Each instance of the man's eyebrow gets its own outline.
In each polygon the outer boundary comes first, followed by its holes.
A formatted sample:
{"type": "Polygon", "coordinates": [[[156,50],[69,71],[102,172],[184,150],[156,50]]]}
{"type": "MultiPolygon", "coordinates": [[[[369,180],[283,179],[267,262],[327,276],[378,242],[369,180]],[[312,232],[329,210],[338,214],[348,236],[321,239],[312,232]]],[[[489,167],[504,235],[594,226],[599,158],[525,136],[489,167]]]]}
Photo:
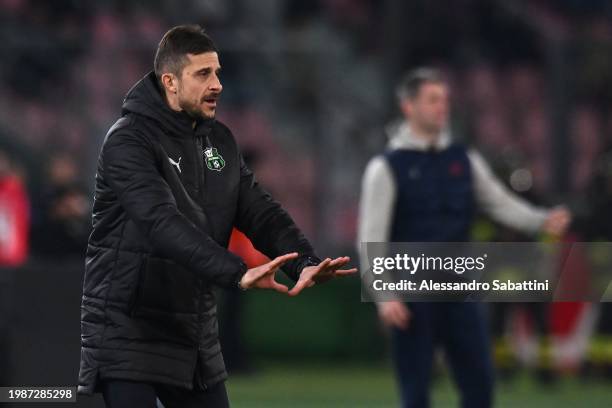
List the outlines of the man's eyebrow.
{"type": "MultiPolygon", "coordinates": [[[[214,69],[211,67],[205,67],[200,69],[194,72],[197,74],[202,73],[208,73],[212,71],[214,69]]],[[[214,70],[217,72],[221,71],[221,67],[218,67],[214,70]]]]}

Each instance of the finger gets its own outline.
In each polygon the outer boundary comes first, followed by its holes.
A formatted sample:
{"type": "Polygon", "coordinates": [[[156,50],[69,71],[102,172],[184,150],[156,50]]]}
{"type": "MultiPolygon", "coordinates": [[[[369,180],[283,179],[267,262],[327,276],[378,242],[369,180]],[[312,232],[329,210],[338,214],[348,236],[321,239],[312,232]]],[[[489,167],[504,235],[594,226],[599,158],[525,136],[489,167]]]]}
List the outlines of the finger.
{"type": "Polygon", "coordinates": [[[270,273],[270,270],[266,268],[262,268],[258,270],[257,271],[256,273],[251,279],[252,282],[256,282],[263,278],[265,276],[270,273]]]}
{"type": "Polygon", "coordinates": [[[353,269],[343,270],[338,270],[334,271],[334,276],[340,277],[347,276],[354,274],[358,271],[357,268],[351,268],[353,269]]]}
{"type": "Polygon", "coordinates": [[[332,259],[330,258],[325,258],[325,260],[324,260],[318,265],[316,266],[320,269],[327,267],[332,261],[332,259]]]}
{"type": "Polygon", "coordinates": [[[327,271],[326,269],[325,273],[330,273],[330,274],[341,268],[345,267],[348,263],[350,261],[346,260],[342,260],[337,262],[336,262],[327,266],[327,271]]]}
{"type": "Polygon", "coordinates": [[[302,279],[304,280],[299,280],[296,284],[288,293],[288,295],[293,296],[298,295],[311,281],[312,283],[311,279],[302,279]]]}
{"type": "Polygon", "coordinates": [[[287,293],[289,290],[289,288],[285,285],[279,283],[275,281],[273,281],[272,284],[271,289],[281,293],[287,293]]]}
{"type": "Polygon", "coordinates": [[[350,257],[340,257],[331,261],[329,264],[330,268],[332,266],[341,266],[345,265],[350,261],[350,257]]]}
{"type": "Polygon", "coordinates": [[[309,280],[301,280],[303,281],[298,281],[294,286],[288,293],[289,296],[295,296],[299,294],[306,286],[309,280]]]}
{"type": "Polygon", "coordinates": [[[309,274],[308,278],[309,278],[318,274],[322,272],[328,266],[331,261],[330,257],[322,261],[322,262],[315,266],[311,273],[309,270],[306,274],[309,274]]]}
{"type": "Polygon", "coordinates": [[[287,262],[298,257],[300,255],[296,252],[292,252],[294,253],[291,253],[279,256],[274,259],[267,264],[270,269],[272,270],[277,269],[283,265],[287,262]]]}
{"type": "MultiPolygon", "coordinates": [[[[325,270],[321,271],[318,275],[324,276],[325,275],[335,275],[336,272],[342,269],[339,269],[347,264],[346,263],[342,263],[342,264],[334,266],[328,266],[325,270]]],[[[355,269],[356,272],[356,269],[354,268],[350,268],[352,269],[347,269],[350,270],[355,269]]],[[[346,270],[341,270],[344,271],[346,270]]]]}
{"type": "Polygon", "coordinates": [[[343,268],[346,267],[348,262],[344,263],[342,263],[334,265],[328,265],[326,268],[325,272],[329,273],[333,273],[335,271],[343,268]]]}

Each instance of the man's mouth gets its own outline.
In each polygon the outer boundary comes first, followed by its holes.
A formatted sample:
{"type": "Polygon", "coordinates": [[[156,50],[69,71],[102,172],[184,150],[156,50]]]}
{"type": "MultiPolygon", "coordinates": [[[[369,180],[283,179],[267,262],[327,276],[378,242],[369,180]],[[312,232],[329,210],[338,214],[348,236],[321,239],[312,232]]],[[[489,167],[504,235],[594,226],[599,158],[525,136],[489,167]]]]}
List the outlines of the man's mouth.
{"type": "Polygon", "coordinates": [[[207,105],[208,107],[212,107],[212,108],[216,107],[217,99],[217,97],[208,97],[203,99],[203,103],[207,105]]]}

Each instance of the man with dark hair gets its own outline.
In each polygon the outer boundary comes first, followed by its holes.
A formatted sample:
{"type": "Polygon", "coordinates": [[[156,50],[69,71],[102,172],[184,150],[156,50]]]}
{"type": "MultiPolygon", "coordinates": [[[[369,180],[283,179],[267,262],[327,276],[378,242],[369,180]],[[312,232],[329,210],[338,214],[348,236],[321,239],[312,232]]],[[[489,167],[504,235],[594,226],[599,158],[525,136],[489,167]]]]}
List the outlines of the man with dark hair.
{"type": "Polygon", "coordinates": [[[99,156],[93,210],[93,229],[88,243],[81,313],[82,342],[78,392],[85,395],[101,390],[108,407],[154,408],[158,397],[166,407],[225,407],[229,405],[224,383],[227,376],[220,350],[213,285],[232,290],[269,289],[295,296],[305,288],[338,276],[356,273],[354,269],[340,269],[350,261],[348,257],[321,260],[287,213],[258,184],[243,159],[229,129],[214,118],[221,89],[219,59],[213,42],[199,26],[178,26],[167,32],[160,43],[155,58],[155,70],[144,77],[129,91],[123,104],[122,116],[108,131],[99,156]],[[273,260],[249,270],[241,259],[226,250],[233,226],[245,233],[257,249],[273,260]],[[292,290],[275,280],[275,274],[281,267],[296,283],[292,290]]]}
{"type": "Polygon", "coordinates": [[[438,70],[427,67],[421,67],[414,70],[407,72],[400,81],[396,89],[396,95],[400,105],[403,101],[415,99],[422,85],[427,83],[434,84],[441,84],[445,82],[438,70]]]}
{"type": "MultiPolygon", "coordinates": [[[[408,73],[397,87],[398,102],[404,118],[400,125],[391,129],[387,152],[371,159],[364,174],[360,209],[359,242],[469,242],[469,232],[477,205],[497,221],[511,227],[532,233],[541,230],[557,236],[564,231],[570,220],[570,213],[562,207],[549,210],[534,207],[509,191],[494,175],[484,160],[477,152],[452,141],[447,128],[449,109],[448,86],[438,72],[430,68],[420,68],[408,73]]],[[[404,408],[425,408],[429,406],[429,388],[435,348],[442,345],[461,396],[461,406],[467,408],[488,408],[492,405],[493,370],[489,349],[487,326],[482,305],[476,302],[454,303],[412,303],[408,305],[399,301],[377,302],[379,317],[391,330],[393,356],[404,408]]],[[[368,257],[362,254],[364,263],[368,257]]]]}

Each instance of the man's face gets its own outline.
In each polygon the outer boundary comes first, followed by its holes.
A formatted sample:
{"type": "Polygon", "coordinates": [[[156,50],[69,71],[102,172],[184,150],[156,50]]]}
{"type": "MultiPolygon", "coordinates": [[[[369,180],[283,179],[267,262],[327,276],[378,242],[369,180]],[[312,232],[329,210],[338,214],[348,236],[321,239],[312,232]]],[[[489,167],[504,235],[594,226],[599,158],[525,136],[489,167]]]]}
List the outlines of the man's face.
{"type": "Polygon", "coordinates": [[[448,121],[449,111],[449,96],[448,87],[442,83],[435,83],[431,82],[422,84],[418,93],[414,98],[403,101],[401,105],[402,110],[409,121],[424,130],[430,133],[440,133],[446,126],[448,121]]]}
{"type": "Polygon", "coordinates": [[[201,54],[186,54],[189,61],[184,67],[177,88],[178,103],[181,108],[194,118],[200,118],[209,119],[215,117],[217,102],[219,96],[222,90],[222,86],[220,82],[219,75],[221,69],[217,53],[215,52],[209,52],[201,54]]]}

